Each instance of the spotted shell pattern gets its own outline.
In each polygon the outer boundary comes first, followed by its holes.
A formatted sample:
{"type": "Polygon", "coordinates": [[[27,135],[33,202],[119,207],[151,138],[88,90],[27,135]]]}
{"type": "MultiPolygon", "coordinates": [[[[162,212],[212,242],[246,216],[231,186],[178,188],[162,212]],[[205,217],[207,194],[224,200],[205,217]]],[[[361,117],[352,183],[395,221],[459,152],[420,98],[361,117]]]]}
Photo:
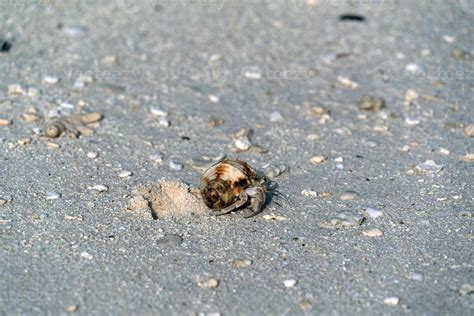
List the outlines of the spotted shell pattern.
{"type": "Polygon", "coordinates": [[[215,164],[205,171],[201,178],[200,185],[200,191],[205,204],[210,208],[214,210],[220,210],[234,203],[241,192],[252,185],[259,180],[256,171],[247,163],[243,161],[226,159],[215,164]]]}

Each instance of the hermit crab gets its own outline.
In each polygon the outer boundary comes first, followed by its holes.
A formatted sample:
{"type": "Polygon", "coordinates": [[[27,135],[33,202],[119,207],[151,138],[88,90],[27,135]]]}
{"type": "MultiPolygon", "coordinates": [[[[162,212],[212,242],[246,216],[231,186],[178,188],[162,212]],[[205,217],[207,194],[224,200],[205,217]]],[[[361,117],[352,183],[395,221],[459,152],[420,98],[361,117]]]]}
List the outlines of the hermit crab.
{"type": "Polygon", "coordinates": [[[200,181],[200,192],[205,203],[213,212],[214,215],[223,215],[244,208],[249,208],[251,213],[243,217],[252,217],[259,213],[263,208],[267,200],[267,192],[272,191],[266,180],[265,176],[259,176],[254,168],[244,161],[232,159],[224,159],[210,166],[203,174],[200,181]]]}

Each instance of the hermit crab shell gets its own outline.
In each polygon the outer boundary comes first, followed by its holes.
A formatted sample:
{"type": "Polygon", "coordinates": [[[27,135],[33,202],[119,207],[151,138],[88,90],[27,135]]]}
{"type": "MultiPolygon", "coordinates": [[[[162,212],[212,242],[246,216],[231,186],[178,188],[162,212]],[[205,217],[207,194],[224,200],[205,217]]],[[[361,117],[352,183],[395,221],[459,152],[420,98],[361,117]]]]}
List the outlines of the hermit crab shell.
{"type": "Polygon", "coordinates": [[[234,203],[241,192],[253,184],[258,178],[255,170],[250,165],[243,161],[237,160],[224,160],[215,164],[205,171],[201,178],[200,185],[200,191],[205,204],[210,208],[216,210],[222,209],[234,203]]]}

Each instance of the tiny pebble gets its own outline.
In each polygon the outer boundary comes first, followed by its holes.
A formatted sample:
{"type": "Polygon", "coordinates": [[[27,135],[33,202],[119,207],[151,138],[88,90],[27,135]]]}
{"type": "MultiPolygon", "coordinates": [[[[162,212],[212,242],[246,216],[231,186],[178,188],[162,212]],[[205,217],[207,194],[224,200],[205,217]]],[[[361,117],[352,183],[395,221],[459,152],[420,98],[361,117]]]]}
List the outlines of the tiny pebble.
{"type": "Polygon", "coordinates": [[[92,159],[96,159],[99,155],[99,153],[97,152],[88,152],[87,155],[88,158],[92,159]]]}
{"type": "Polygon", "coordinates": [[[449,43],[447,44],[451,44],[455,42],[456,41],[456,37],[448,35],[444,35],[442,38],[444,42],[449,43]]]}
{"type": "Polygon", "coordinates": [[[124,170],[120,172],[118,176],[121,178],[124,178],[131,177],[133,173],[129,171],[124,170]]]}
{"type": "Polygon", "coordinates": [[[440,154],[447,156],[450,155],[450,151],[448,149],[444,148],[440,148],[439,150],[440,154]]]}
{"type": "Polygon", "coordinates": [[[26,145],[31,143],[32,139],[28,137],[24,137],[26,138],[21,138],[17,140],[17,143],[20,145],[26,145]]]}
{"type": "Polygon", "coordinates": [[[418,271],[415,271],[410,274],[410,279],[417,281],[423,281],[424,277],[424,274],[422,272],[418,271]]]}
{"type": "Polygon", "coordinates": [[[267,169],[264,173],[266,178],[270,180],[274,180],[275,179],[289,170],[291,168],[287,165],[285,164],[281,164],[277,166],[273,166],[267,169]]]}
{"type": "Polygon", "coordinates": [[[170,121],[164,118],[161,118],[158,123],[159,123],[160,126],[166,127],[170,126],[170,121]]]}
{"type": "Polygon", "coordinates": [[[109,187],[108,189],[108,186],[102,185],[95,185],[90,189],[95,190],[100,192],[104,192],[108,191],[109,187]]]}
{"type": "Polygon", "coordinates": [[[363,230],[362,234],[367,237],[380,237],[384,235],[384,232],[378,229],[372,229],[364,231],[363,230]]]}
{"type": "Polygon", "coordinates": [[[352,89],[357,89],[359,85],[358,84],[358,83],[354,81],[349,78],[342,76],[338,76],[337,81],[341,84],[352,89]]]}
{"type": "Polygon", "coordinates": [[[170,160],[169,163],[168,162],[170,168],[174,170],[181,170],[185,167],[184,166],[182,163],[176,162],[172,160],[170,160]]]}
{"type": "Polygon", "coordinates": [[[163,155],[159,153],[155,154],[151,154],[149,158],[152,162],[161,164],[163,161],[163,155]]]}
{"type": "Polygon", "coordinates": [[[293,279],[288,279],[283,281],[284,285],[284,286],[288,288],[293,287],[298,283],[297,280],[293,279]]]}
{"type": "Polygon", "coordinates": [[[61,28],[63,32],[69,36],[74,37],[80,36],[85,34],[87,32],[87,28],[77,25],[69,25],[67,26],[62,26],[61,28]]]}
{"type": "Polygon", "coordinates": [[[284,120],[284,118],[280,112],[276,111],[275,111],[270,114],[270,121],[273,122],[283,122],[284,120]]]}
{"type": "Polygon", "coordinates": [[[242,138],[235,140],[234,144],[236,148],[242,151],[246,151],[250,149],[252,145],[249,139],[247,138],[242,138]]]}
{"type": "Polygon", "coordinates": [[[474,137],[474,124],[469,124],[468,126],[464,128],[464,132],[465,136],[470,137],[474,137]]]}
{"type": "Polygon", "coordinates": [[[432,160],[426,160],[425,162],[420,164],[416,166],[416,169],[421,172],[427,174],[435,174],[440,172],[443,170],[443,166],[442,165],[438,165],[432,160]]]}
{"type": "Polygon", "coordinates": [[[200,281],[198,282],[198,286],[201,288],[211,288],[211,289],[215,288],[219,285],[219,281],[214,277],[212,277],[204,281],[200,281]]]}
{"type": "Polygon", "coordinates": [[[252,261],[248,259],[235,259],[232,261],[232,265],[237,268],[244,268],[250,266],[252,263],[252,261]]]}
{"type": "Polygon", "coordinates": [[[5,199],[0,198],[0,206],[2,206],[6,205],[8,201],[5,199]]]}
{"type": "Polygon", "coordinates": [[[168,114],[167,112],[162,110],[158,108],[152,107],[150,110],[151,114],[162,117],[166,117],[168,114]]]}
{"type": "Polygon", "coordinates": [[[316,134],[309,134],[306,138],[306,140],[311,141],[315,141],[320,139],[320,136],[316,134]]]}
{"type": "Polygon", "coordinates": [[[474,285],[468,284],[466,283],[462,285],[459,290],[460,294],[464,296],[466,295],[473,294],[474,292],[474,285]]]}
{"type": "Polygon", "coordinates": [[[382,216],[383,214],[383,212],[377,209],[368,207],[364,209],[367,214],[370,218],[375,219],[382,216]]]}
{"type": "Polygon", "coordinates": [[[408,125],[412,126],[416,126],[420,124],[422,122],[419,120],[414,118],[408,117],[405,118],[405,123],[408,125]]]}
{"type": "Polygon", "coordinates": [[[208,98],[211,103],[218,103],[220,100],[219,96],[213,95],[209,95],[208,98]]]}
{"type": "Polygon", "coordinates": [[[341,193],[340,200],[344,201],[349,200],[351,200],[357,198],[359,195],[360,194],[354,191],[347,191],[342,194],[341,193]]]}
{"type": "Polygon", "coordinates": [[[397,297],[387,297],[389,298],[385,298],[383,302],[385,305],[389,305],[394,306],[399,304],[400,299],[397,297]]]}
{"type": "Polygon", "coordinates": [[[82,222],[83,221],[83,217],[79,215],[80,216],[68,215],[64,215],[64,220],[71,221],[78,221],[82,222]]]}
{"type": "Polygon", "coordinates": [[[280,216],[273,213],[269,214],[266,214],[262,216],[264,220],[269,221],[286,221],[287,219],[286,217],[280,216]]]}
{"type": "Polygon", "coordinates": [[[342,163],[343,161],[343,157],[338,157],[333,160],[336,162],[342,163]]]}
{"type": "Polygon", "coordinates": [[[314,197],[318,195],[316,191],[305,189],[302,192],[301,190],[301,195],[306,196],[310,196],[314,197]]]}
{"type": "Polygon", "coordinates": [[[474,161],[474,153],[467,153],[464,157],[463,155],[463,160],[468,161],[474,161]]]}
{"type": "Polygon", "coordinates": [[[84,252],[81,252],[80,256],[86,259],[91,260],[93,259],[93,256],[87,252],[86,251],[82,251],[84,252]]]}
{"type": "Polygon", "coordinates": [[[59,144],[51,142],[47,142],[47,146],[50,148],[55,149],[59,149],[61,146],[59,144]]]}
{"type": "Polygon", "coordinates": [[[410,89],[406,91],[405,96],[405,105],[410,106],[408,105],[413,105],[413,103],[419,98],[419,94],[414,90],[410,89]]]}
{"type": "Polygon", "coordinates": [[[74,313],[78,311],[79,309],[79,305],[78,305],[72,304],[74,305],[69,305],[65,307],[65,312],[68,313],[74,313]]]}
{"type": "Polygon", "coordinates": [[[249,69],[245,70],[244,75],[244,77],[248,79],[252,79],[256,80],[261,79],[263,75],[259,67],[255,66],[249,69]]]}
{"type": "Polygon", "coordinates": [[[382,109],[386,107],[385,99],[381,98],[375,97],[368,95],[364,95],[361,99],[358,104],[359,109],[365,111],[378,112],[382,109]]]}
{"type": "Polygon", "coordinates": [[[48,84],[57,84],[59,82],[59,78],[54,76],[46,75],[43,79],[43,83],[48,84]]]}
{"type": "Polygon", "coordinates": [[[422,72],[421,67],[419,65],[412,63],[410,64],[408,64],[405,69],[408,73],[414,74],[422,72]]]}
{"type": "Polygon", "coordinates": [[[0,118],[0,126],[7,126],[12,124],[12,121],[10,120],[0,118]]]}
{"type": "Polygon", "coordinates": [[[48,192],[46,198],[48,200],[55,200],[60,198],[61,196],[61,194],[56,192],[48,192]]]}
{"type": "Polygon", "coordinates": [[[323,156],[315,156],[310,159],[310,163],[315,164],[321,164],[325,162],[326,160],[327,159],[323,156]]]}

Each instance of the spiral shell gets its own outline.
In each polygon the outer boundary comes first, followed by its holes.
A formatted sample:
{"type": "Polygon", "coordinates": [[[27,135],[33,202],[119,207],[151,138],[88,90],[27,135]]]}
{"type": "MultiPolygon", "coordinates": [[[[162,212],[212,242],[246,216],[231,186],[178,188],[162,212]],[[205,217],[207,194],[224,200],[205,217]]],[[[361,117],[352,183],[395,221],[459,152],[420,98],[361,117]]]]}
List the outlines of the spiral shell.
{"type": "Polygon", "coordinates": [[[243,161],[226,159],[215,164],[205,171],[200,182],[200,189],[201,195],[206,205],[210,208],[214,210],[222,209],[234,203],[237,199],[241,191],[244,190],[253,184],[258,178],[255,170],[250,165],[243,161]]]}

